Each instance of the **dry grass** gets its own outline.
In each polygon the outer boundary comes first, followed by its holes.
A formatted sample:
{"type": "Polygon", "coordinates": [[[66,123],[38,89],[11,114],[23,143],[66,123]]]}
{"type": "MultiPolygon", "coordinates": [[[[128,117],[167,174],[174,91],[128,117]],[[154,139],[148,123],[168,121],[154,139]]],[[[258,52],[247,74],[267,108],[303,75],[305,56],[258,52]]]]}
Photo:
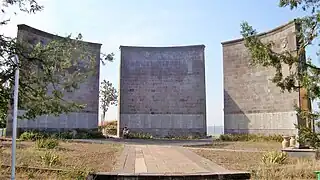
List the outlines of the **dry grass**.
{"type": "MultiPolygon", "coordinates": [[[[38,171],[29,170],[25,170],[21,171],[22,170],[16,170],[16,179],[19,180],[26,180],[26,179],[30,180],[41,179],[60,180],[67,179],[69,180],[74,179],[70,175],[58,173],[51,172],[53,173],[48,172],[38,171]]],[[[11,177],[10,172],[11,174],[11,169],[9,168],[1,168],[0,170],[1,176],[0,174],[0,179],[10,179],[11,177]]]]}
{"type": "Polygon", "coordinates": [[[210,160],[211,160],[219,165],[226,167],[227,169],[234,170],[246,170],[254,168],[259,161],[262,157],[262,153],[256,153],[240,152],[220,151],[197,150],[196,150],[192,150],[202,156],[210,160]]]}
{"type": "Polygon", "coordinates": [[[198,146],[200,147],[207,148],[227,149],[240,150],[263,151],[280,150],[281,148],[281,143],[277,142],[259,142],[243,141],[229,142],[215,141],[211,144],[213,145],[198,146]]]}
{"type": "Polygon", "coordinates": [[[105,123],[101,125],[100,128],[103,129],[104,134],[113,135],[117,135],[117,125],[118,121],[114,120],[116,121],[111,121],[103,122],[105,123]]]}
{"type": "MultiPolygon", "coordinates": [[[[111,171],[116,161],[117,156],[119,156],[122,150],[123,146],[114,144],[98,144],[82,143],[60,142],[58,147],[50,151],[59,156],[60,161],[61,162],[57,164],[50,167],[46,166],[41,158],[48,150],[46,149],[37,149],[34,142],[18,142],[17,147],[16,166],[23,166],[43,168],[49,168],[69,170],[75,173],[75,170],[88,171],[102,171],[106,172],[111,171]]],[[[36,176],[38,180],[38,178],[42,179],[41,176],[47,177],[43,179],[48,179],[48,175],[50,174],[50,179],[59,179],[60,176],[62,180],[68,178],[62,173],[51,173],[47,172],[45,173],[41,172],[41,173],[32,171],[32,172],[21,171],[18,175],[23,177],[21,178],[26,180],[28,176],[36,176]]],[[[1,164],[7,165],[11,165],[11,146],[10,142],[6,142],[3,147],[3,150],[1,154],[1,164]]],[[[1,169],[1,175],[10,173],[7,169],[1,169]]]]}
{"type": "MultiPolygon", "coordinates": [[[[285,164],[272,166],[268,165],[264,165],[261,160],[262,160],[263,152],[235,152],[219,150],[211,151],[213,150],[199,149],[195,149],[191,151],[193,151],[198,154],[228,169],[233,170],[239,170],[252,172],[252,179],[267,180],[271,180],[278,179],[278,180],[289,179],[296,180],[313,179],[317,178],[316,177],[313,171],[320,170],[320,163],[314,160],[308,159],[289,158],[285,164]]],[[[281,143],[273,143],[265,142],[267,143],[253,142],[228,142],[229,144],[225,146],[221,147],[221,145],[213,145],[214,147],[219,148],[231,149],[252,150],[261,150],[265,151],[276,150],[280,148],[276,145],[281,143]]]]}

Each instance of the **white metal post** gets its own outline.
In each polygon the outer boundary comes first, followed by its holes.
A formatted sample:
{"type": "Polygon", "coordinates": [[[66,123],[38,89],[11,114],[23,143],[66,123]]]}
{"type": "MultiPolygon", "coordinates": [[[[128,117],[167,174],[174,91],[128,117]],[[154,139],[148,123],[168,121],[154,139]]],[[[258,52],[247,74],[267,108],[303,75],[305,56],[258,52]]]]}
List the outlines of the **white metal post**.
{"type": "Polygon", "coordinates": [[[17,55],[15,55],[14,58],[17,65],[17,67],[15,71],[15,76],[14,93],[13,112],[13,124],[12,129],[13,127],[12,134],[12,149],[11,158],[12,156],[11,165],[11,180],[15,180],[15,167],[16,161],[15,163],[16,157],[16,147],[17,129],[17,121],[18,103],[18,99],[19,73],[19,60],[17,55]]]}

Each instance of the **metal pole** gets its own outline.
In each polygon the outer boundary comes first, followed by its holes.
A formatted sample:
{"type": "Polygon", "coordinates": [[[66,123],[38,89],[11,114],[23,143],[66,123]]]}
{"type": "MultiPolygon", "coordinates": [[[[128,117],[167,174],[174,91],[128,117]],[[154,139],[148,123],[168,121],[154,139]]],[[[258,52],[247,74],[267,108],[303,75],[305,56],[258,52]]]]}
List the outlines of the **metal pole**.
{"type": "MultiPolygon", "coordinates": [[[[12,156],[11,165],[11,180],[15,180],[15,167],[16,161],[15,163],[16,157],[16,145],[17,127],[17,120],[18,102],[18,95],[19,77],[19,67],[18,65],[15,72],[15,78],[14,91],[13,114],[13,124],[12,129],[13,127],[12,136],[12,149],[11,158],[12,156]]],[[[19,60],[17,55],[15,55],[14,58],[15,58],[15,62],[17,65],[19,64],[19,60]]]]}

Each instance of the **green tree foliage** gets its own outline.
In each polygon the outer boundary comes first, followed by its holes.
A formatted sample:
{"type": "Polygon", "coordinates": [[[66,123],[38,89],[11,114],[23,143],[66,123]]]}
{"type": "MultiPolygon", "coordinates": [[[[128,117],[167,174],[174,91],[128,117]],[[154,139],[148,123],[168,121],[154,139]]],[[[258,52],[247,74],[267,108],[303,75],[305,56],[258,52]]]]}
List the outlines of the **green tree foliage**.
{"type": "Polygon", "coordinates": [[[100,95],[101,101],[101,107],[103,111],[103,118],[105,118],[106,113],[111,104],[116,106],[118,101],[118,95],[117,90],[113,87],[112,83],[106,80],[103,80],[101,83],[100,95]]]}
{"type": "MultiPolygon", "coordinates": [[[[305,89],[308,92],[305,98],[309,98],[312,101],[319,100],[320,94],[320,68],[315,65],[310,57],[306,57],[305,51],[309,46],[314,45],[320,46],[318,43],[320,28],[320,0],[279,0],[279,7],[288,7],[292,10],[301,9],[307,13],[304,17],[300,17],[295,20],[299,27],[296,33],[298,39],[299,45],[297,50],[292,52],[288,50],[280,52],[275,52],[273,49],[274,42],[263,42],[259,37],[256,30],[246,22],[241,23],[241,33],[252,60],[250,65],[257,66],[261,66],[270,68],[274,68],[276,72],[272,80],[282,91],[289,91],[287,92],[297,91],[301,88],[305,89]],[[285,76],[282,70],[287,67],[290,73],[285,76]]],[[[315,111],[310,112],[306,110],[297,107],[297,113],[301,119],[307,120],[307,124],[314,120],[319,118],[320,113],[315,111]]],[[[312,131],[312,127],[304,127],[300,132],[307,132],[309,139],[316,139],[315,137],[310,138],[310,134],[312,131]]],[[[319,56],[320,49],[318,49],[317,56],[319,56]]],[[[314,136],[318,136],[317,134],[313,133],[314,136]]]]}
{"type": "MultiPolygon", "coordinates": [[[[71,39],[71,35],[64,38],[57,37],[51,41],[45,43],[36,42],[30,43],[0,34],[0,118],[4,120],[8,109],[8,103],[12,102],[13,96],[14,73],[18,66],[20,70],[19,103],[19,108],[27,111],[19,118],[33,119],[37,116],[46,114],[57,115],[79,110],[85,106],[85,104],[80,104],[66,100],[64,97],[64,92],[72,92],[79,88],[79,84],[85,81],[87,77],[95,73],[96,65],[96,58],[93,53],[90,53],[90,47],[83,43],[81,33],[75,38],[71,39]],[[19,63],[17,64],[12,57],[16,54],[19,58],[19,63]],[[77,66],[82,63],[82,66],[77,66]]],[[[18,7],[22,13],[35,13],[44,9],[44,7],[40,5],[34,0],[2,0],[1,10],[0,14],[5,14],[8,7],[18,7]]],[[[114,56],[112,52],[111,54],[101,54],[100,59],[103,65],[105,61],[112,61],[114,56]]],[[[9,18],[0,22],[0,26],[5,26],[10,22],[9,18]]]]}

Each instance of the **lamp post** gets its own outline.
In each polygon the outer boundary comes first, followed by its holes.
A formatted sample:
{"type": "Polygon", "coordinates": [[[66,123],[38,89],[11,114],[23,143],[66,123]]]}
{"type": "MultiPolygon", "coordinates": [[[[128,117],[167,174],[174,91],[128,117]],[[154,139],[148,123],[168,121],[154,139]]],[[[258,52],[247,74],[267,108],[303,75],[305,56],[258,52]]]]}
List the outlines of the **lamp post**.
{"type": "Polygon", "coordinates": [[[15,55],[14,58],[15,62],[17,65],[17,67],[15,71],[15,82],[14,86],[13,111],[13,124],[12,129],[13,127],[12,134],[12,142],[11,165],[11,180],[15,180],[15,176],[16,152],[16,147],[17,129],[17,121],[18,103],[18,99],[19,73],[19,60],[17,55],[15,55]]]}

